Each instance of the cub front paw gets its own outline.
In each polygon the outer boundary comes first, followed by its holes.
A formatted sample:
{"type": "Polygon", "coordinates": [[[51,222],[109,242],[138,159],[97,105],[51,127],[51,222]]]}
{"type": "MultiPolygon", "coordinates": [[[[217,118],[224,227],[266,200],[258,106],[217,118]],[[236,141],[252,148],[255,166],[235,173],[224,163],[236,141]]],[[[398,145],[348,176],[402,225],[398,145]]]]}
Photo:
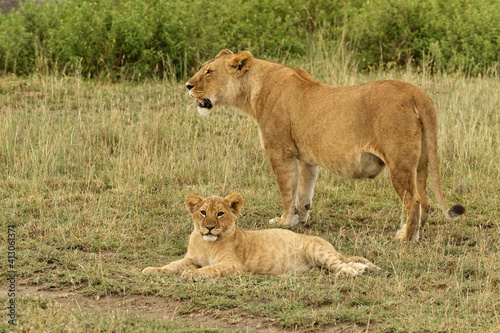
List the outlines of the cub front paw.
{"type": "Polygon", "coordinates": [[[158,273],[159,272],[158,268],[154,267],[148,267],[142,270],[143,275],[144,274],[158,273]]]}
{"type": "Polygon", "coordinates": [[[182,278],[196,282],[197,281],[205,277],[197,271],[199,270],[197,269],[190,269],[183,271],[183,273],[181,275],[182,278]]]}

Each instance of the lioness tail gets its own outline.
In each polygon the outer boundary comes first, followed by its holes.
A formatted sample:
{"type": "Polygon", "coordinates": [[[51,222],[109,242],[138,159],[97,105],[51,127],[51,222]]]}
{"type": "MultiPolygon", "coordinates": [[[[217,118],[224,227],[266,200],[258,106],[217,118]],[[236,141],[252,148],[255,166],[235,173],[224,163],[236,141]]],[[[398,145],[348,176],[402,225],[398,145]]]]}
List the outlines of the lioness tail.
{"type": "Polygon", "coordinates": [[[465,208],[461,205],[454,205],[450,209],[445,200],[442,192],[439,169],[439,164],[437,146],[437,121],[436,112],[432,101],[424,92],[426,98],[422,100],[426,101],[425,105],[416,105],[416,112],[421,118],[422,125],[423,145],[426,145],[428,153],[429,171],[432,182],[432,188],[438,202],[438,205],[447,218],[455,218],[465,214],[465,208]]]}

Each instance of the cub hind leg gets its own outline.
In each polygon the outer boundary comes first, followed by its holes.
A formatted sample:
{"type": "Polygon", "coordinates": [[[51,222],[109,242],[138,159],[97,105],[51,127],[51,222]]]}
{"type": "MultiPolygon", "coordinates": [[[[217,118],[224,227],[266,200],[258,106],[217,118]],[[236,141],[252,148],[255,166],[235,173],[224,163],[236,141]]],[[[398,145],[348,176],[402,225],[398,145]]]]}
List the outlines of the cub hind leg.
{"type": "Polygon", "coordinates": [[[337,276],[348,277],[355,277],[364,274],[369,271],[372,271],[377,273],[384,272],[384,270],[362,257],[351,257],[347,258],[336,251],[332,244],[319,237],[311,236],[309,241],[304,248],[307,258],[312,266],[323,267],[333,272],[335,272],[337,276]]]}
{"type": "Polygon", "coordinates": [[[346,258],[347,261],[354,263],[360,263],[367,266],[367,272],[375,274],[375,275],[390,276],[391,274],[389,271],[385,270],[374,264],[367,259],[363,257],[357,256],[354,256],[346,258]]]}

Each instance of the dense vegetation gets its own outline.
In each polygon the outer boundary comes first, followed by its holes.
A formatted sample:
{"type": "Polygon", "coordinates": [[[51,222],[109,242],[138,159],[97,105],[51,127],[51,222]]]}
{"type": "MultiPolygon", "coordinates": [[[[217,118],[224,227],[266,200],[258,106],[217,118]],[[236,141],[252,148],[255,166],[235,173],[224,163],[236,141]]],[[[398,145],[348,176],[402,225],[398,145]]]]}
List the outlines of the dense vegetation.
{"type": "Polygon", "coordinates": [[[260,57],[275,58],[307,56],[319,45],[330,50],[341,48],[355,53],[353,60],[361,68],[402,66],[409,64],[430,68],[436,71],[460,71],[469,74],[496,73],[500,59],[500,2],[496,0],[333,0],[264,0],[260,1],[226,0],[217,1],[195,0],[93,0],[89,1],[75,0],[56,3],[48,1],[42,5],[31,2],[21,5],[18,11],[0,16],[0,72],[22,75],[37,72],[80,73],[86,76],[102,76],[136,78],[154,75],[185,78],[202,61],[215,55],[220,49],[247,50],[260,57]]]}

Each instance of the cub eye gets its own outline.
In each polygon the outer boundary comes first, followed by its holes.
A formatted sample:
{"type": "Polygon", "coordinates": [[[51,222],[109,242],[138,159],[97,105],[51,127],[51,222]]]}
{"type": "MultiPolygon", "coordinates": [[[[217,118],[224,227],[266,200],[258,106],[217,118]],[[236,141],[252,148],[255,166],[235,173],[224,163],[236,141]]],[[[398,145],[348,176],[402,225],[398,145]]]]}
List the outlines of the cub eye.
{"type": "Polygon", "coordinates": [[[212,71],[210,70],[206,70],[205,75],[207,75],[211,74],[212,71]]]}
{"type": "Polygon", "coordinates": [[[217,215],[217,217],[220,217],[224,215],[224,212],[218,212],[217,215]]]}
{"type": "Polygon", "coordinates": [[[201,211],[200,212],[202,216],[206,216],[206,211],[203,210],[201,211]]]}

